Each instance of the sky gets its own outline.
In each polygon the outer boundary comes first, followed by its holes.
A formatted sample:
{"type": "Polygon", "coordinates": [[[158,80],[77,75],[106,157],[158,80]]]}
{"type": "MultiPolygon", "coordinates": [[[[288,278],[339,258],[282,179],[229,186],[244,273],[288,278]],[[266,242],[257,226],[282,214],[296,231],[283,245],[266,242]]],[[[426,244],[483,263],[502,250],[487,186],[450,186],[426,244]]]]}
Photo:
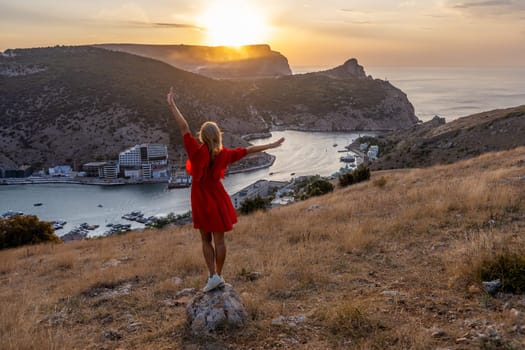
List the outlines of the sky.
{"type": "Polygon", "coordinates": [[[11,48],[108,43],[181,44],[205,45],[266,43],[287,57],[292,67],[329,67],[341,64],[353,56],[366,66],[525,66],[525,0],[345,0],[302,1],[292,0],[215,0],[211,1],[193,0],[12,0],[0,0],[0,51],[11,48]]]}

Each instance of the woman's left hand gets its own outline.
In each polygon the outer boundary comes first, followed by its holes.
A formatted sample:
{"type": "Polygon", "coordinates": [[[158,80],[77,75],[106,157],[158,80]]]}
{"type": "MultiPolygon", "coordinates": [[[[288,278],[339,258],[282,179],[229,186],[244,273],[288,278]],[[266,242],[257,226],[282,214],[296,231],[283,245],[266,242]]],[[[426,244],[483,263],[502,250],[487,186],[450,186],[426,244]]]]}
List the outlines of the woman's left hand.
{"type": "Polygon", "coordinates": [[[275,148],[281,146],[282,144],[285,140],[285,138],[283,137],[278,140],[274,142],[270,145],[272,147],[270,148],[275,148]]]}

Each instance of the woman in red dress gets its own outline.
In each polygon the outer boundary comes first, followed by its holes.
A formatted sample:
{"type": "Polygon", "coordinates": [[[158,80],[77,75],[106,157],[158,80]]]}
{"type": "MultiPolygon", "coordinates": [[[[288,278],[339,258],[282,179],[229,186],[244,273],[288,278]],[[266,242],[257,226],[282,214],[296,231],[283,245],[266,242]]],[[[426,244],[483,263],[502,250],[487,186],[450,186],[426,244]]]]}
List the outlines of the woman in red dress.
{"type": "Polygon", "coordinates": [[[194,228],[199,229],[201,235],[203,255],[209,271],[209,277],[203,291],[207,292],[221,286],[225,283],[221,275],[226,255],[226,248],[224,240],[224,232],[232,230],[233,225],[237,222],[236,213],[231,201],[220,180],[224,177],[227,166],[239,160],[248,154],[262,151],[280,146],[284,140],[284,137],[270,144],[231,149],[222,146],[222,133],[215,122],[206,122],[202,124],[199,134],[200,143],[192,136],[187,122],[178,109],[174,101],[173,87],[169,90],[167,100],[183,139],[184,146],[189,158],[186,164],[186,169],[192,177],[191,198],[192,217],[194,228]]]}

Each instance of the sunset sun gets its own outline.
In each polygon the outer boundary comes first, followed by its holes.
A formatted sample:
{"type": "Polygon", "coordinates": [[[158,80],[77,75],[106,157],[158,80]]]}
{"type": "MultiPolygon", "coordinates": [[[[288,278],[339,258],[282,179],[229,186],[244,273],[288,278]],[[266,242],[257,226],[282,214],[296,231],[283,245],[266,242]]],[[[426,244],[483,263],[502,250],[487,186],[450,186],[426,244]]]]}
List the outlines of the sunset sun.
{"type": "Polygon", "coordinates": [[[206,30],[207,36],[207,44],[215,46],[223,45],[226,46],[238,46],[263,43],[266,39],[268,29],[263,15],[261,11],[240,1],[215,1],[200,18],[200,25],[206,30]]]}

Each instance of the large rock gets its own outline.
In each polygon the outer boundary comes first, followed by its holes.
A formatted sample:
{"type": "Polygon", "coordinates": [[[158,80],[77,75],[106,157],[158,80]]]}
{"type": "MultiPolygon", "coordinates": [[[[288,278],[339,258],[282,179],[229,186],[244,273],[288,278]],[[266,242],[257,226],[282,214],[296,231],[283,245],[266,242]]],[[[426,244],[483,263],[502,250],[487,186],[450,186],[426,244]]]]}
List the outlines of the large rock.
{"type": "Polygon", "coordinates": [[[353,58],[347,60],[343,65],[327,70],[319,72],[316,74],[325,75],[335,79],[366,79],[367,76],[364,70],[363,66],[359,65],[357,59],[353,58]]]}
{"type": "Polygon", "coordinates": [[[199,291],[195,297],[188,303],[187,308],[188,323],[192,333],[196,335],[207,335],[221,329],[230,328],[238,328],[243,327],[246,323],[248,315],[238,293],[233,288],[230,284],[225,284],[225,286],[206,293],[199,291]]]}

